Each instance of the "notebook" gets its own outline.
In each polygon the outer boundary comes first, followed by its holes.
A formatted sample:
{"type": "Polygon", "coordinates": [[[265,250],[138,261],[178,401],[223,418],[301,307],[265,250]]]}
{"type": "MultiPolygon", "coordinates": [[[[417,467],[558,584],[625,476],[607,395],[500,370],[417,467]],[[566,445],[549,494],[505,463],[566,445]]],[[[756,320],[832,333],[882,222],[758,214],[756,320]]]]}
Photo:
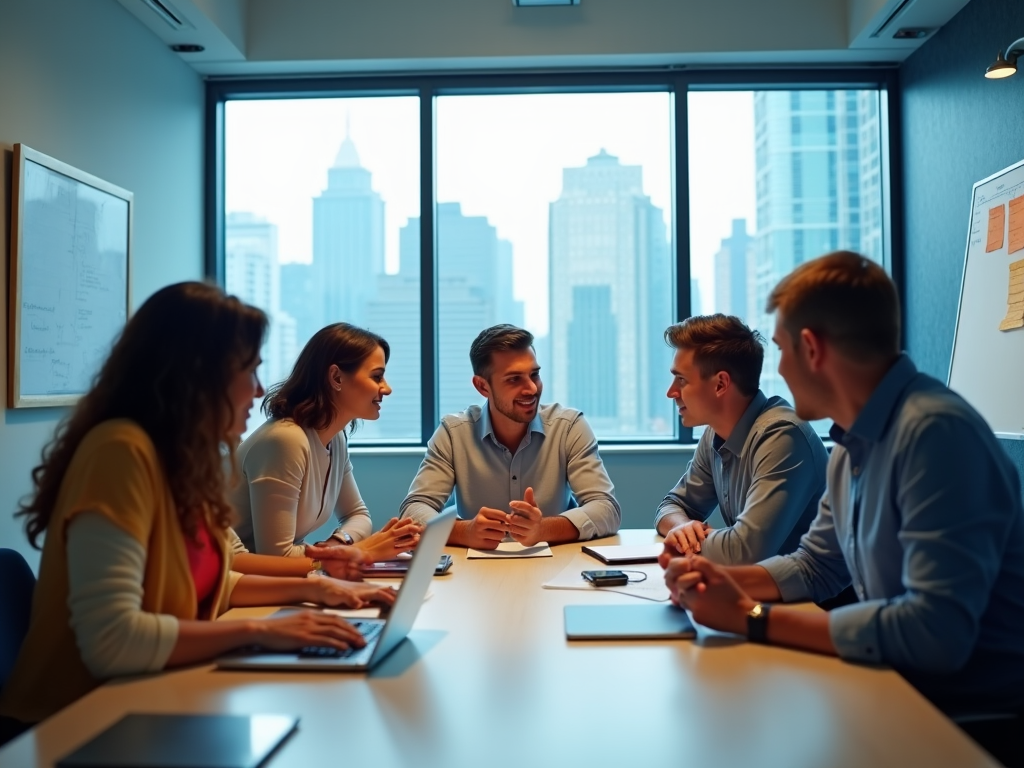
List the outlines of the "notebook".
{"type": "Polygon", "coordinates": [[[129,714],[80,747],[57,762],[58,768],[257,768],[297,727],[298,717],[276,714],[234,715],[129,714]]]}
{"type": "Polygon", "coordinates": [[[573,605],[564,606],[565,627],[567,639],[574,640],[666,639],[685,639],[695,637],[696,631],[686,611],[673,605],[658,604],[573,605]]]}
{"type": "Polygon", "coordinates": [[[367,639],[366,647],[342,652],[327,647],[307,647],[298,652],[271,652],[260,650],[230,654],[217,660],[218,669],[246,670],[325,671],[363,671],[372,668],[390,653],[406,637],[414,622],[432,580],[437,563],[457,517],[455,509],[440,514],[426,525],[395,600],[385,619],[354,619],[350,621],[367,639]]]}
{"type": "Polygon", "coordinates": [[[658,557],[664,549],[664,545],[660,543],[641,545],[587,546],[582,547],[583,552],[607,564],[623,564],[656,562],[658,557]]]}

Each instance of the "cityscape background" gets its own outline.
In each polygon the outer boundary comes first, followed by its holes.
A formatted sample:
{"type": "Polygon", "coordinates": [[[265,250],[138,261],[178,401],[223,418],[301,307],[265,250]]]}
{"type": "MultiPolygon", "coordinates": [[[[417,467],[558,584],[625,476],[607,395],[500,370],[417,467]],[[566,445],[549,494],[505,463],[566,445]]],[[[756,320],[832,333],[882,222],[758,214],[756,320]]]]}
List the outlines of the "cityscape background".
{"type": "MultiPolygon", "coordinates": [[[[672,404],[665,398],[671,354],[661,334],[675,318],[670,175],[671,144],[668,94],[644,94],[646,107],[665,118],[662,135],[641,137],[654,160],[627,162],[621,157],[636,148],[611,135],[580,163],[551,168],[557,180],[514,190],[514,202],[494,201],[491,215],[477,215],[483,196],[461,190],[467,199],[444,198],[445,178],[456,173],[483,178],[488,187],[501,187],[507,176],[464,159],[472,152],[463,144],[448,150],[442,142],[445,111],[439,108],[437,237],[438,291],[438,386],[440,413],[456,412],[481,399],[470,383],[469,344],[482,328],[503,321],[533,330],[548,401],[582,409],[601,438],[672,436],[676,421],[672,404]],[[505,238],[494,221],[510,208],[531,213],[534,234],[505,238]]],[[[770,337],[772,321],[763,311],[767,294],[778,279],[804,260],[838,248],[851,248],[881,261],[883,248],[878,99],[877,91],[771,91],[690,94],[691,311],[735,313],[770,337]],[[737,124],[740,130],[714,130],[716,124],[737,124]]],[[[285,378],[303,343],[322,325],[343,320],[375,330],[392,345],[387,377],[395,392],[385,400],[381,420],[360,425],[357,440],[420,440],[419,211],[397,222],[368,162],[364,161],[347,118],[332,164],[319,168],[320,190],[311,196],[310,261],[282,259],[274,210],[245,210],[233,205],[233,168],[243,165],[240,157],[228,165],[228,210],[226,216],[226,279],[228,291],[268,311],[272,321],[261,374],[266,384],[285,378]]],[[[762,388],[770,394],[788,394],[778,375],[774,345],[768,342],[762,388]]],[[[477,98],[503,108],[516,97],[456,97],[455,124],[465,124],[477,98]]],[[[535,150],[518,155],[499,138],[476,148],[478,153],[503,152],[510,162],[538,161],[535,150]]],[[[542,96],[550,117],[553,95],[542,96]]],[[[229,110],[228,154],[231,159],[231,114],[229,110]]],[[[638,94],[600,94],[607,99],[638,94]]]]}

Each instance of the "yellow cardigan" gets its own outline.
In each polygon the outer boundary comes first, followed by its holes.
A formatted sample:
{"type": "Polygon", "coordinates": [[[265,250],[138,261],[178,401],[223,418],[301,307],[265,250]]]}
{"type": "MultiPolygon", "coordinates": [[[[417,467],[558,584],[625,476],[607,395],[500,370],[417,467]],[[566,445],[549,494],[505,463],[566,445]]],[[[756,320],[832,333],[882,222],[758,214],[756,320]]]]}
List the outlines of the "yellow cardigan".
{"type": "Polygon", "coordinates": [[[211,526],[211,537],[220,549],[222,566],[218,588],[209,614],[197,618],[197,601],[177,511],[154,445],[146,433],[132,421],[121,419],[100,423],[87,434],[78,447],[63,480],[43,548],[38,582],[34,594],[29,630],[11,675],[0,695],[0,714],[33,723],[48,717],[98,686],[101,681],[93,678],[82,661],[70,623],[66,530],[70,519],[84,511],[100,513],[141,543],[147,551],[141,611],[175,616],[180,619],[212,619],[226,607],[231,556],[227,532],[211,526]]]}

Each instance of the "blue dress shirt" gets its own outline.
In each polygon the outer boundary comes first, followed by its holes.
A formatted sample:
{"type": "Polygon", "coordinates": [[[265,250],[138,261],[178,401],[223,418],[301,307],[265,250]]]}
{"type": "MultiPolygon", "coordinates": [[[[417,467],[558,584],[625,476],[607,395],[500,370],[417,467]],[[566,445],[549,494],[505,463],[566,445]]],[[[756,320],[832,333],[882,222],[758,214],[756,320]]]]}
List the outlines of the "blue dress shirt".
{"type": "Polygon", "coordinates": [[[582,540],[615,534],[620,524],[620,508],[613,495],[613,487],[599,455],[597,440],[581,412],[554,404],[541,406],[514,454],[499,442],[493,433],[487,404],[470,406],[465,412],[445,416],[428,443],[427,452],[400,510],[400,515],[426,522],[442,509],[454,489],[459,517],[466,519],[475,517],[483,506],[508,511],[510,500],[522,500],[526,488],[533,487],[537,506],[545,516],[563,515],[575,525],[582,540]]]}
{"type": "Polygon", "coordinates": [[[726,440],[708,427],[701,437],[691,461],[676,486],[659,506],[654,527],[667,515],[681,512],[691,519],[705,521],[719,507],[726,526],[709,532],[701,547],[701,555],[714,562],[730,565],[752,564],[774,555],[794,552],[816,515],[820,499],[825,489],[825,472],[828,456],[821,440],[810,425],[798,418],[787,402],[779,397],[768,398],[759,389],[726,440]]]}
{"type": "Polygon", "coordinates": [[[830,636],[841,658],[892,665],[944,711],[1020,710],[1024,703],[1024,514],[1017,471],[980,415],[958,395],[923,373],[905,355],[900,357],[878,386],[847,433],[834,425],[831,435],[837,444],[830,457],[826,488],[817,517],[795,553],[763,561],[786,601],[830,598],[852,583],[860,602],[833,610],[829,616],[830,636]]]}

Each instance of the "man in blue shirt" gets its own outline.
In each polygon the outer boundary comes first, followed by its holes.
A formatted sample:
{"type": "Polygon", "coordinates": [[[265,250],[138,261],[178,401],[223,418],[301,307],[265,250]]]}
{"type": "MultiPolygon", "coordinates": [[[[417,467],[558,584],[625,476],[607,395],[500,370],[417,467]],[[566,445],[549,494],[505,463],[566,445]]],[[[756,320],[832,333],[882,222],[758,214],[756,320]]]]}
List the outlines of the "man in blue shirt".
{"type": "Polygon", "coordinates": [[[735,317],[720,314],[692,317],[665,330],[665,340],[676,350],[671,371],[673,379],[666,395],[675,401],[684,427],[708,425],[683,476],[659,507],[655,527],[665,538],[666,551],[675,554],[698,553],[715,562],[730,565],[752,564],[771,556],[793,552],[816,514],[818,502],[824,492],[827,452],[812,427],[798,417],[786,401],[779,397],[768,398],[758,387],[764,358],[763,338],[735,317]],[[712,530],[705,522],[718,507],[726,526],[712,530]]]}
{"type": "Polygon", "coordinates": [[[945,712],[1019,712],[1024,706],[1024,520],[1017,472],[987,425],[970,405],[938,381],[918,372],[909,358],[899,353],[899,309],[896,289],[881,267],[854,253],[837,252],[801,265],[773,289],[767,310],[776,313],[774,340],[781,352],[779,370],[793,394],[797,414],[806,419],[832,418],[835,443],[818,515],[795,552],[750,566],[722,567],[696,556],[662,560],[674,601],[690,609],[699,624],[747,635],[751,640],[816,651],[854,661],[890,664],[945,712]],[[769,602],[828,599],[851,583],[860,601],[823,614],[769,606],[769,602]]]}
{"type": "Polygon", "coordinates": [[[618,530],[621,510],[613,495],[613,487],[599,455],[597,441],[581,412],[555,404],[540,406],[543,386],[530,332],[508,325],[499,325],[483,330],[470,347],[474,387],[486,400],[484,407],[473,405],[462,413],[445,416],[428,443],[426,454],[399,512],[424,524],[441,510],[454,490],[459,516],[448,543],[480,549],[495,549],[507,534],[526,547],[544,541],[553,544],[612,535],[618,530]]]}

